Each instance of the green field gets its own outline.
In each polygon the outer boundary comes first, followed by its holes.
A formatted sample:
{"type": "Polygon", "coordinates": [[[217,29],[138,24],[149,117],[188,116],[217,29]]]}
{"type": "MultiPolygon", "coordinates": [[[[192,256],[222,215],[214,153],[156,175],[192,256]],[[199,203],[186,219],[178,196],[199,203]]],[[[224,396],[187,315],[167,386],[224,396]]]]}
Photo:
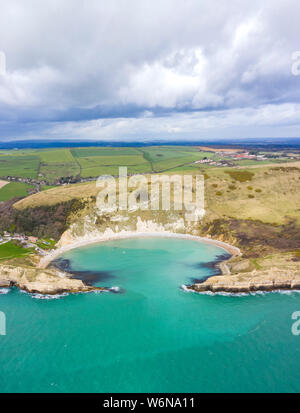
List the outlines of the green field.
{"type": "Polygon", "coordinates": [[[0,202],[10,200],[10,199],[24,197],[28,195],[27,190],[28,189],[33,188],[33,186],[31,185],[19,182],[11,182],[6,185],[0,189],[0,202]]]}
{"type": "Polygon", "coordinates": [[[72,149],[71,152],[75,158],[87,157],[94,156],[119,156],[138,155],[139,153],[138,149],[132,148],[95,148],[91,147],[93,148],[80,148],[72,149]]]}
{"type": "Polygon", "coordinates": [[[51,189],[55,187],[54,185],[42,185],[41,187],[41,191],[45,191],[49,189],[51,189]]]}
{"type": "MultiPolygon", "coordinates": [[[[61,179],[70,177],[78,181],[82,178],[96,178],[101,175],[119,175],[119,167],[127,166],[129,174],[147,173],[156,172],[197,171],[211,167],[211,165],[194,163],[206,157],[216,161],[221,159],[218,153],[204,151],[192,146],[146,146],[148,147],[134,148],[129,147],[119,148],[106,147],[102,148],[97,147],[79,148],[12,150],[0,150],[0,179],[9,176],[36,179],[44,181],[46,186],[58,185],[61,179]]],[[[235,164],[241,166],[252,166],[284,162],[283,159],[273,159],[258,161],[249,159],[234,161],[230,160],[235,164]]],[[[223,159],[229,158],[225,156],[223,159]]]]}
{"type": "Polygon", "coordinates": [[[81,168],[81,177],[98,177],[99,175],[106,174],[118,175],[120,166],[128,166],[128,173],[140,173],[151,172],[150,164],[145,160],[142,154],[139,153],[130,155],[100,156],[95,156],[83,157],[77,158],[81,168]]]}
{"type": "Polygon", "coordinates": [[[40,248],[44,250],[48,250],[53,249],[56,243],[57,242],[48,238],[45,239],[36,241],[38,242],[35,244],[40,248]]]}
{"type": "Polygon", "coordinates": [[[31,253],[32,249],[27,248],[23,248],[15,243],[11,241],[8,242],[0,245],[0,261],[3,260],[15,258],[19,257],[23,257],[31,253]]]}
{"type": "Polygon", "coordinates": [[[58,180],[63,177],[74,177],[80,174],[80,166],[76,163],[58,163],[50,162],[52,163],[45,164],[41,164],[40,166],[39,175],[39,179],[43,179],[50,183],[54,183],[58,180]]]}
{"type": "Polygon", "coordinates": [[[41,162],[46,163],[61,163],[65,162],[70,163],[75,162],[74,158],[70,150],[68,149],[58,149],[54,150],[43,150],[38,152],[41,162]]]}
{"type": "Polygon", "coordinates": [[[26,178],[35,178],[37,177],[40,160],[38,156],[17,156],[13,151],[13,155],[6,156],[8,155],[0,156],[0,177],[12,176],[26,178]]]}
{"type": "Polygon", "coordinates": [[[47,181],[49,184],[54,183],[61,178],[68,177],[74,177],[80,175],[80,165],[76,161],[73,156],[73,155],[69,149],[52,149],[50,150],[41,150],[37,152],[40,158],[41,163],[39,169],[39,178],[47,181]]]}
{"type": "Polygon", "coordinates": [[[185,170],[190,170],[192,163],[205,157],[215,159],[215,155],[209,152],[200,152],[196,148],[192,147],[169,147],[148,147],[140,149],[144,156],[144,157],[151,165],[152,170],[156,172],[162,172],[185,166],[185,170]]]}

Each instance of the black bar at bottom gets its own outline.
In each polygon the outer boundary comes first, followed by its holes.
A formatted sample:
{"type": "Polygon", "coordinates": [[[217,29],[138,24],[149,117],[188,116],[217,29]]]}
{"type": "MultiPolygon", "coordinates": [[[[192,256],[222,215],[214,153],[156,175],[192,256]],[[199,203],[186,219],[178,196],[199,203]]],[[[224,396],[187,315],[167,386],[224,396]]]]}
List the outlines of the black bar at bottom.
{"type": "Polygon", "coordinates": [[[0,394],[0,400],[1,410],[4,411],[4,405],[10,408],[15,407],[24,407],[29,404],[31,409],[41,409],[41,407],[54,408],[65,406],[69,408],[73,406],[77,408],[88,409],[122,408],[131,411],[137,411],[143,408],[167,408],[200,409],[216,407],[224,408],[225,406],[231,410],[234,408],[240,409],[246,407],[262,407],[261,404],[267,403],[269,408],[272,403],[276,404],[277,409],[281,406],[285,408],[287,400],[292,401],[300,401],[300,394],[208,394],[180,393],[148,393],[150,394],[132,393],[68,394],[38,394],[0,394]]]}

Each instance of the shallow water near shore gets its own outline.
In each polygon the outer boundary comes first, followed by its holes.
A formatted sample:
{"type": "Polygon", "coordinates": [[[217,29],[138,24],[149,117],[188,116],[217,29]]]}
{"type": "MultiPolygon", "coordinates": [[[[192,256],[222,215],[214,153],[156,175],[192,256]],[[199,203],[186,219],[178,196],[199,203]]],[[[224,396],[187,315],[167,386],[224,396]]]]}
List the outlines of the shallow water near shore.
{"type": "Polygon", "coordinates": [[[121,288],[122,293],[93,293],[63,296],[59,299],[36,299],[15,289],[0,296],[0,310],[6,314],[6,336],[0,336],[0,392],[271,392],[291,392],[300,391],[300,337],[291,334],[292,313],[300,310],[300,294],[294,293],[284,294],[276,293],[237,297],[189,293],[182,290],[181,285],[190,283],[195,279],[203,279],[215,273],[213,266],[207,264],[216,261],[225,251],[213,245],[189,240],[164,238],[136,238],[113,241],[92,245],[69,251],[62,256],[78,276],[83,272],[106,274],[104,278],[94,278],[96,285],[121,288]]]}

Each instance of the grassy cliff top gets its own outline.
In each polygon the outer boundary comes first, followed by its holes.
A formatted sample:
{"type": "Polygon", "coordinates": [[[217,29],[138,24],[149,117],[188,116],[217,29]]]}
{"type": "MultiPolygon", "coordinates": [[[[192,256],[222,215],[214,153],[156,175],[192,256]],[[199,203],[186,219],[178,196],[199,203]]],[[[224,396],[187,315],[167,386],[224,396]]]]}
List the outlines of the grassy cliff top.
{"type": "MultiPolygon", "coordinates": [[[[300,162],[281,165],[271,165],[254,168],[223,168],[199,169],[193,173],[204,174],[205,180],[205,187],[206,221],[227,218],[233,219],[254,220],[277,225],[281,225],[293,220],[300,225],[300,162]]],[[[57,187],[30,196],[17,202],[14,207],[20,210],[45,205],[54,205],[60,202],[64,202],[74,199],[88,198],[97,195],[98,189],[95,182],[84,183],[57,187]]],[[[181,175],[184,172],[176,172],[181,175]]]]}
{"type": "Polygon", "coordinates": [[[15,203],[14,207],[19,210],[27,208],[31,208],[40,206],[55,205],[61,202],[66,202],[70,200],[75,199],[87,198],[91,196],[95,196],[98,192],[95,181],[89,182],[69,185],[65,185],[56,187],[34,194],[23,199],[15,203]]]}

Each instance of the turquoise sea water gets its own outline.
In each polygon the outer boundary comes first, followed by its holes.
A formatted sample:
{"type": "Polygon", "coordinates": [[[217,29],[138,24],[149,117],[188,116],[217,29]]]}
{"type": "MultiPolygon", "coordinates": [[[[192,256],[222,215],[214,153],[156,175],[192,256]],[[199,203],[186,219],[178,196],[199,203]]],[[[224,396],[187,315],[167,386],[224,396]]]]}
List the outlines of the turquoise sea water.
{"type": "Polygon", "coordinates": [[[217,256],[224,253],[223,249],[189,240],[153,238],[134,239],[103,243],[67,252],[62,258],[69,259],[73,270],[104,271],[98,285],[119,286],[124,290],[121,294],[106,293],[70,295],[59,299],[41,300],[16,290],[0,295],[0,311],[5,312],[7,321],[7,336],[0,336],[0,392],[264,392],[291,392],[300,391],[300,337],[291,334],[291,314],[295,311],[300,311],[300,293],[285,294],[273,293],[261,295],[236,297],[203,295],[185,292],[179,288],[183,284],[189,284],[193,278],[200,278],[210,275],[213,270],[202,265],[215,260],[217,256]]]}

